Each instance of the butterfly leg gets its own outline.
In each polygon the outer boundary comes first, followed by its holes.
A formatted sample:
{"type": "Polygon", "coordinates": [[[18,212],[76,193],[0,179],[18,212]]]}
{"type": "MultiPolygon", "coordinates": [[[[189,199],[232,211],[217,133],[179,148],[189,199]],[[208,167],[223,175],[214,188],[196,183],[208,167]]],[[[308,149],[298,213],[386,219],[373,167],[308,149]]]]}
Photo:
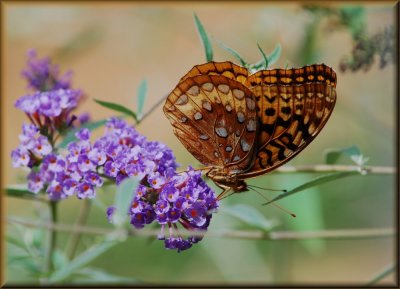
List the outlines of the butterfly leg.
{"type": "Polygon", "coordinates": [[[219,187],[223,189],[223,191],[218,195],[217,200],[219,200],[219,201],[233,194],[235,192],[233,192],[231,187],[227,187],[223,186],[217,184],[219,187]]]}

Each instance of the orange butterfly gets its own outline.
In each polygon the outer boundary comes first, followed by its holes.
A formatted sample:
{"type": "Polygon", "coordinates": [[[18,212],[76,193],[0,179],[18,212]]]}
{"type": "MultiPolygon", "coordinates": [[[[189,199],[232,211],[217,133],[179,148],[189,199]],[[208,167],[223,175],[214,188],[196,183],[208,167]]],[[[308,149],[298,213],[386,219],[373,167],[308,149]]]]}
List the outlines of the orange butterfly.
{"type": "Polygon", "coordinates": [[[318,64],[292,69],[284,69],[262,70],[250,75],[247,69],[229,62],[210,62],[195,66],[181,79],[176,87],[169,95],[164,106],[164,112],[174,128],[174,133],[191,154],[204,165],[208,171],[206,175],[225,191],[222,194],[231,189],[235,192],[247,191],[246,179],[264,174],[284,164],[300,152],[316,137],[328,120],[336,101],[336,74],[333,69],[323,64],[318,64]]]}

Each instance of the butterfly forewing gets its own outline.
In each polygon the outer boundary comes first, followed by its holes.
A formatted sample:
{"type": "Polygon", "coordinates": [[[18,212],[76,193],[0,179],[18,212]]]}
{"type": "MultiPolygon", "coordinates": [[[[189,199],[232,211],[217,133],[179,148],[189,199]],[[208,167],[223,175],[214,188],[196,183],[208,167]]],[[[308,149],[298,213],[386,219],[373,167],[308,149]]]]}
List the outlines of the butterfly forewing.
{"type": "Polygon", "coordinates": [[[206,165],[228,167],[233,170],[243,170],[249,167],[254,149],[257,127],[256,105],[253,93],[241,83],[221,75],[199,75],[187,78],[178,85],[168,97],[164,108],[164,112],[172,124],[176,135],[187,149],[202,163],[206,165]]]}
{"type": "Polygon", "coordinates": [[[230,62],[210,62],[203,64],[194,66],[187,74],[180,79],[180,83],[184,81],[188,78],[193,77],[199,75],[218,75],[227,77],[227,78],[235,80],[243,84],[247,81],[248,74],[248,70],[245,68],[237,65],[230,62]]]}

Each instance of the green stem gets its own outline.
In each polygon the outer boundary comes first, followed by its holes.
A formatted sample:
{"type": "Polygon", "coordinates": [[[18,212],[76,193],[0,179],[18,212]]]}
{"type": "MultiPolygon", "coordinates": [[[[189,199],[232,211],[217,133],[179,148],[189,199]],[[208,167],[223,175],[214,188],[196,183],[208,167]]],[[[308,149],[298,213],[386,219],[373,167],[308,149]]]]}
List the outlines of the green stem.
{"type": "Polygon", "coordinates": [[[88,217],[91,204],[91,200],[85,199],[82,206],[78,217],[73,230],[72,235],[68,243],[66,253],[71,261],[74,257],[76,253],[82,233],[79,229],[79,228],[86,223],[88,217]]]}
{"type": "MultiPolygon", "coordinates": [[[[48,251],[47,249],[46,260],[46,272],[50,272],[54,270],[53,263],[52,258],[53,260],[53,255],[56,247],[57,231],[53,230],[52,229],[49,236],[48,251]]],[[[56,201],[50,201],[49,204],[50,212],[50,216],[53,224],[56,224],[58,220],[57,211],[57,206],[58,202],[56,201]]]]}
{"type": "Polygon", "coordinates": [[[386,267],[374,277],[371,281],[366,284],[368,286],[373,286],[377,284],[380,281],[386,277],[390,274],[394,272],[397,266],[397,264],[392,264],[386,267]]]}

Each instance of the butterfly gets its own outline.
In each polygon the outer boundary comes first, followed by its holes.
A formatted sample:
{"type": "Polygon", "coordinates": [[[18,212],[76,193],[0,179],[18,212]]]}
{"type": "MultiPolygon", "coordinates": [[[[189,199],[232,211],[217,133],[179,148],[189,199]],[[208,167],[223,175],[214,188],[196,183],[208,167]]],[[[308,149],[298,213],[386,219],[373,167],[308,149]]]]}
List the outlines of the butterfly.
{"type": "Polygon", "coordinates": [[[229,62],[209,62],[204,64],[194,66],[187,74],[182,77],[173,91],[168,95],[163,110],[173,127],[174,133],[190,153],[205,166],[206,175],[225,191],[230,190],[237,192],[247,191],[246,179],[267,173],[286,163],[299,153],[317,136],[329,119],[336,102],[336,72],[324,64],[315,64],[299,68],[262,70],[250,75],[248,69],[229,62]]]}

